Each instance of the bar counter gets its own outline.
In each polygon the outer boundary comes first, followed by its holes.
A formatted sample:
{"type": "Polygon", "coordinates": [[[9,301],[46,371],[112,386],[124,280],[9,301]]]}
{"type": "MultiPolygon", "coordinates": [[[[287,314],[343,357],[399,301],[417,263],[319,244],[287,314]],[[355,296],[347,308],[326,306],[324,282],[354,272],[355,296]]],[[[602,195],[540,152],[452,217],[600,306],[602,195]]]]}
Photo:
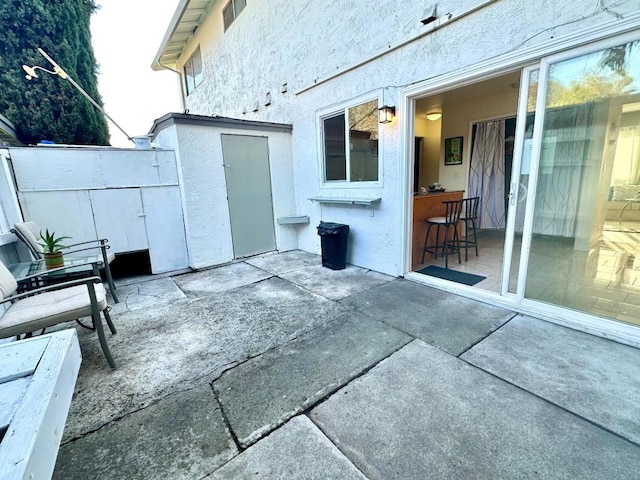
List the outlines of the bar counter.
{"type": "MultiPolygon", "coordinates": [[[[436,192],[424,194],[414,194],[413,209],[412,253],[412,267],[415,268],[421,261],[425,237],[427,229],[426,219],[433,217],[444,216],[446,212],[445,207],[441,202],[455,200],[461,200],[464,195],[464,191],[448,191],[444,192],[436,192]]],[[[430,244],[436,242],[435,235],[436,229],[432,228],[429,241],[430,244]]],[[[432,254],[425,254],[425,260],[434,258],[432,254]]]]}

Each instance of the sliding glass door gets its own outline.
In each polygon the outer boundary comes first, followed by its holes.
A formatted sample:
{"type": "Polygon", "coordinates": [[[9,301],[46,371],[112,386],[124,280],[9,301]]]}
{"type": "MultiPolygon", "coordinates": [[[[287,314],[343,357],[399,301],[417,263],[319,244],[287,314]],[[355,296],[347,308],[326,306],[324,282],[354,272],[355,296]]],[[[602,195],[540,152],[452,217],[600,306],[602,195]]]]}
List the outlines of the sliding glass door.
{"type": "Polygon", "coordinates": [[[514,168],[509,199],[508,243],[502,289],[503,293],[640,325],[640,43],[636,37],[585,48],[543,59],[540,64],[523,70],[515,147],[514,168]]]}

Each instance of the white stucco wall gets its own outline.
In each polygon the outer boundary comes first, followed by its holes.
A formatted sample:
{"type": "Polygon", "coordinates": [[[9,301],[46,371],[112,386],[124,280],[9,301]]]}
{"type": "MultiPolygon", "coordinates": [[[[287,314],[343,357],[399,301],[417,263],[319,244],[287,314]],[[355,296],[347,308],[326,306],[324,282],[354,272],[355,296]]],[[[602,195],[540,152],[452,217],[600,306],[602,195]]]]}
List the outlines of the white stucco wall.
{"type": "MultiPolygon", "coordinates": [[[[234,257],[221,140],[221,134],[252,135],[268,138],[274,218],[296,214],[294,194],[295,190],[293,175],[291,133],[244,129],[223,128],[201,125],[175,124],[161,130],[154,141],[165,148],[175,148],[181,186],[191,267],[201,268],[232,261],[234,257]]],[[[279,225],[275,222],[276,250],[285,251],[297,248],[296,227],[291,225],[279,225]]]]}
{"type": "MultiPolygon", "coordinates": [[[[196,46],[200,44],[204,65],[204,81],[185,101],[191,113],[212,114],[255,120],[293,124],[292,150],[294,161],[296,213],[311,215],[311,225],[299,228],[298,247],[313,252],[319,252],[319,241],[314,227],[322,220],[348,223],[351,227],[352,239],[348,260],[354,264],[395,275],[402,275],[403,183],[401,164],[412,160],[400,157],[401,147],[397,121],[381,126],[383,175],[382,185],[371,189],[355,186],[350,189],[323,190],[323,194],[380,196],[383,200],[374,208],[315,205],[307,199],[321,192],[318,144],[317,112],[335,104],[370,93],[375,96],[384,92],[384,103],[398,105],[398,89],[511,52],[518,51],[572,32],[617,19],[606,7],[623,16],[637,12],[637,0],[605,1],[598,3],[592,0],[524,2],[520,0],[500,0],[461,19],[323,83],[321,79],[430,28],[421,25],[424,3],[380,0],[373,7],[367,0],[308,2],[287,2],[283,0],[251,1],[227,31],[223,33],[221,11],[224,1],[215,5],[181,60],[185,61],[196,46]],[[268,91],[272,96],[272,103],[265,107],[261,101],[268,91]],[[281,94],[281,87],[285,82],[288,90],[281,94]],[[260,105],[255,113],[251,108],[256,102],[260,105]]],[[[451,12],[454,17],[483,2],[479,0],[444,0],[437,2],[439,16],[451,12]]],[[[449,188],[464,180],[465,175],[449,179],[454,169],[440,175],[440,183],[451,182],[449,188]]],[[[406,113],[398,109],[398,119],[406,113]]]]}

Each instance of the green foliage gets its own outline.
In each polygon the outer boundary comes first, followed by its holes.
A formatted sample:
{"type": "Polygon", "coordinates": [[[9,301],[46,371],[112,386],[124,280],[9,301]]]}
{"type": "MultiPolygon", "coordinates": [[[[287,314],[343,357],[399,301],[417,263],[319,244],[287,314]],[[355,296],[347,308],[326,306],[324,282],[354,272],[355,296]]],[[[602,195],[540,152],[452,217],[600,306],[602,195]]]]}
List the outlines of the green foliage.
{"type": "Polygon", "coordinates": [[[15,124],[18,137],[23,143],[32,144],[44,139],[52,140],[58,143],[107,145],[110,141],[105,117],[67,81],[55,76],[42,72],[37,79],[26,80],[22,65],[38,65],[51,70],[49,62],[36,51],[39,46],[44,50],[100,104],[102,104],[97,88],[97,67],[90,39],[89,23],[91,14],[96,8],[92,0],[1,0],[0,5],[0,23],[3,27],[0,49],[0,112],[15,124]]]}
{"type": "Polygon", "coordinates": [[[61,236],[63,237],[55,237],[55,232],[49,232],[47,228],[44,235],[40,231],[40,237],[43,241],[42,243],[38,243],[44,248],[44,254],[51,254],[60,252],[63,248],[69,248],[66,246],[61,244],[62,240],[69,239],[72,237],[61,236]]]}

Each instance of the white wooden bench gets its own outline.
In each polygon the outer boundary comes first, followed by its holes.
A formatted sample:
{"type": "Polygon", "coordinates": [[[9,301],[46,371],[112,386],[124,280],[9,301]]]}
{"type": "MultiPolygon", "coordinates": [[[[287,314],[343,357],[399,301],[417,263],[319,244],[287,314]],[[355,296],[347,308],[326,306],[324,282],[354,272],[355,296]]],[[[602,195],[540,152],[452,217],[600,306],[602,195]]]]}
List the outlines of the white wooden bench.
{"type": "Polygon", "coordinates": [[[4,480],[30,480],[51,479],[81,361],[81,354],[75,329],[70,329],[19,341],[0,345],[0,477],[4,480]]]}

